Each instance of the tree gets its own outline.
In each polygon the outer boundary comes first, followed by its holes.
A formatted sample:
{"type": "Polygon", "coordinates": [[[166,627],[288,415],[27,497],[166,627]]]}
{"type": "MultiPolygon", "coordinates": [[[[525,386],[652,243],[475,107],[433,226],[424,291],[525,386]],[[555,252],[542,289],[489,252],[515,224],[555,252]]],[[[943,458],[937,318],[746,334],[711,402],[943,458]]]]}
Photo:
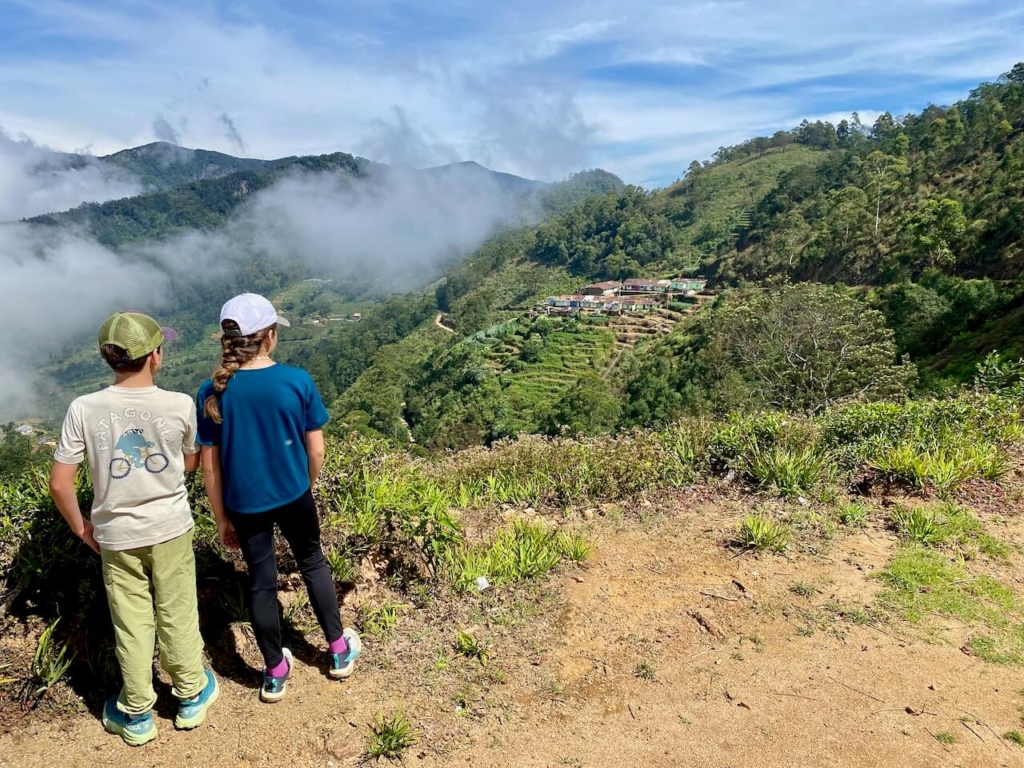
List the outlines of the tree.
{"type": "Polygon", "coordinates": [[[30,437],[19,434],[14,423],[8,423],[2,427],[3,439],[0,443],[0,477],[19,475],[33,464],[33,452],[30,437]]]}
{"type": "Polygon", "coordinates": [[[877,238],[880,223],[880,218],[883,202],[889,199],[899,190],[903,180],[910,174],[910,167],[905,159],[876,150],[868,155],[861,165],[862,173],[874,195],[875,201],[875,216],[874,233],[877,238]]]}
{"type": "Polygon", "coordinates": [[[842,189],[830,192],[828,197],[831,208],[829,216],[829,221],[833,231],[840,237],[843,248],[847,247],[852,234],[859,232],[866,224],[869,215],[867,210],[868,198],[863,190],[855,186],[847,186],[842,189]]]}
{"type": "Polygon", "coordinates": [[[954,266],[957,259],[953,248],[968,229],[961,202],[947,198],[937,200],[933,199],[924,201],[918,210],[908,217],[906,225],[913,237],[915,250],[923,256],[927,266],[948,268],[954,266]]]}
{"type": "Polygon", "coordinates": [[[535,363],[540,361],[544,347],[544,343],[542,339],[532,334],[523,344],[520,353],[520,359],[525,363],[535,363]]]}
{"type": "Polygon", "coordinates": [[[611,431],[619,420],[620,407],[607,382],[595,373],[589,372],[581,376],[572,386],[554,405],[553,409],[545,415],[543,427],[548,434],[558,434],[565,428],[573,435],[596,435],[611,431]]]}
{"type": "Polygon", "coordinates": [[[897,363],[895,340],[882,315],[838,287],[799,283],[766,290],[753,290],[731,297],[715,310],[709,321],[710,344],[702,353],[710,371],[706,380],[709,389],[719,380],[743,379],[755,401],[768,407],[814,413],[844,400],[885,398],[904,395],[917,371],[909,362],[897,363]]]}
{"type": "Polygon", "coordinates": [[[811,229],[801,214],[794,210],[787,213],[770,233],[768,240],[769,249],[781,258],[786,260],[787,266],[792,268],[795,261],[800,255],[803,246],[809,238],[811,229]]]}

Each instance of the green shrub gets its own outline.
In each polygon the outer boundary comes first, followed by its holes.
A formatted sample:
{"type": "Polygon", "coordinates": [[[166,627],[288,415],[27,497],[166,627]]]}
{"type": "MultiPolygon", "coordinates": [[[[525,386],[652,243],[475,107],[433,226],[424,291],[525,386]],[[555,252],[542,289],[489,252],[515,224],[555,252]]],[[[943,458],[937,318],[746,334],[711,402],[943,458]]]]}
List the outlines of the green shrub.
{"type": "Polygon", "coordinates": [[[594,544],[582,535],[574,533],[563,532],[558,534],[556,541],[556,546],[561,555],[565,558],[579,564],[583,563],[588,559],[594,548],[594,544]]]}
{"type": "Polygon", "coordinates": [[[743,458],[743,466],[747,475],[761,488],[769,488],[784,496],[791,497],[811,493],[818,487],[829,480],[831,473],[828,457],[824,455],[813,445],[799,448],[791,448],[775,445],[769,448],[763,448],[754,442],[749,448],[743,458]]]}
{"type": "Polygon", "coordinates": [[[54,639],[54,632],[61,619],[57,619],[43,630],[38,640],[32,663],[32,671],[33,677],[38,686],[34,692],[36,696],[42,695],[58,683],[74,661],[74,655],[68,653],[68,646],[54,639]]]}
{"type": "Polygon", "coordinates": [[[387,715],[380,713],[375,715],[368,738],[367,755],[373,759],[401,760],[409,749],[416,744],[421,734],[414,728],[402,709],[398,709],[387,715]]]}
{"type": "Polygon", "coordinates": [[[838,515],[840,522],[844,525],[850,527],[858,527],[864,525],[867,518],[868,510],[864,504],[857,502],[851,502],[840,509],[838,515]]]}
{"type": "Polygon", "coordinates": [[[472,634],[463,631],[459,631],[456,636],[455,649],[458,654],[467,658],[479,660],[481,664],[486,665],[489,655],[487,646],[472,634]]]}
{"type": "Polygon", "coordinates": [[[358,613],[360,627],[366,632],[378,638],[387,637],[395,631],[401,612],[405,611],[409,606],[388,601],[378,606],[374,606],[367,603],[361,606],[358,613]]]}
{"type": "Polygon", "coordinates": [[[753,514],[746,517],[741,524],[739,530],[739,541],[743,547],[759,551],[782,552],[788,547],[792,533],[788,526],[773,519],[769,516],[764,514],[753,514]]]}
{"type": "Polygon", "coordinates": [[[350,583],[355,581],[357,574],[356,567],[348,553],[340,548],[332,547],[326,551],[325,556],[328,566],[335,581],[339,583],[350,583]]]}
{"type": "MultiPolygon", "coordinates": [[[[465,591],[473,588],[480,576],[486,577],[494,585],[511,584],[539,578],[557,566],[563,556],[564,537],[555,530],[547,528],[543,523],[525,520],[516,520],[509,526],[499,529],[492,542],[471,546],[463,546],[450,553],[448,565],[449,579],[456,590],[465,591]]],[[[582,540],[573,546],[584,546],[582,540]]]]}

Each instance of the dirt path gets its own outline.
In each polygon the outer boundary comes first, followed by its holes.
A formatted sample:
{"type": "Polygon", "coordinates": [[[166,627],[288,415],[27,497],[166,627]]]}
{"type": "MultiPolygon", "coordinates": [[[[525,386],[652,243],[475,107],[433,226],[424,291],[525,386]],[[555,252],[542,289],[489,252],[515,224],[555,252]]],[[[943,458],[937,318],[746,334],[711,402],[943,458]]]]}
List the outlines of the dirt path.
{"type": "Polygon", "coordinates": [[[450,333],[455,333],[455,331],[442,323],[442,319],[445,317],[445,313],[439,311],[435,319],[435,325],[440,328],[450,333]]]}
{"type": "MultiPolygon", "coordinates": [[[[599,542],[589,567],[557,577],[552,595],[536,604],[542,608],[502,636],[496,604],[481,602],[474,616],[484,630],[494,629],[496,640],[490,665],[440,664],[428,630],[413,624],[383,645],[368,640],[366,659],[350,683],[332,684],[315,668],[299,663],[285,703],[269,707],[256,701],[256,676],[238,681],[222,677],[223,694],[207,725],[193,733],[175,733],[164,710],[159,713],[160,739],[135,751],[104,733],[94,717],[82,716],[62,726],[34,725],[0,738],[0,766],[144,766],[355,765],[362,752],[367,725],[375,712],[402,704],[423,735],[405,764],[428,766],[761,766],[769,768],[800,766],[963,766],[1024,766],[1024,750],[1000,738],[1006,731],[1021,729],[1023,674],[1019,668],[991,665],[960,652],[964,630],[950,622],[927,643],[914,628],[899,624],[863,625],[844,617],[869,604],[880,584],[870,576],[888,561],[897,542],[878,526],[833,541],[824,555],[737,556],[719,543],[749,506],[743,499],[709,505],[683,499],[674,507],[648,509],[643,521],[600,520],[592,525],[599,542]],[[941,743],[938,734],[951,734],[956,743],[941,743]]],[[[1005,576],[1020,583],[1024,573],[1016,561],[1005,576]]],[[[1019,521],[1013,521],[1010,539],[1020,542],[1019,521]]]]}

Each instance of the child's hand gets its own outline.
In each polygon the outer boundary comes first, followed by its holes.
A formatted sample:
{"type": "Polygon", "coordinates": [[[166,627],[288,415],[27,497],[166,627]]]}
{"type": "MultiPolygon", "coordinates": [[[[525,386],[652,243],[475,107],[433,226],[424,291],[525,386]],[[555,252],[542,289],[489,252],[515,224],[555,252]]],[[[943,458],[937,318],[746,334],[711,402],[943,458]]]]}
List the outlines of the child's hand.
{"type": "Polygon", "coordinates": [[[233,550],[239,549],[239,545],[236,532],[233,526],[229,521],[218,524],[218,536],[221,543],[226,549],[233,550]]]}
{"type": "Polygon", "coordinates": [[[89,520],[83,520],[84,524],[82,532],[79,535],[80,539],[96,552],[98,555],[101,552],[100,547],[94,537],[94,526],[89,520]]]}

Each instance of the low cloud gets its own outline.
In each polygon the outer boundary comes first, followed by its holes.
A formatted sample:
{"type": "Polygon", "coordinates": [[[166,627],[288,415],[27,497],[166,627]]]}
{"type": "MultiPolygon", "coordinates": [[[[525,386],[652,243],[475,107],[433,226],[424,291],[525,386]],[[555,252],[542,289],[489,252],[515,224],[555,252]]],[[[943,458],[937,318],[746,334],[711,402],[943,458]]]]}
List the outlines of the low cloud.
{"type": "Polygon", "coordinates": [[[533,214],[522,200],[501,187],[480,167],[468,164],[426,173],[380,166],[369,179],[356,181],[344,174],[296,174],[253,196],[221,229],[210,232],[193,231],[167,240],[131,245],[114,253],[78,229],[17,223],[0,226],[0,327],[0,419],[24,416],[37,405],[37,393],[47,388],[38,378],[38,368],[74,340],[88,337],[109,313],[128,306],[156,312],[173,306],[173,287],[200,280],[210,285],[255,255],[283,262],[304,262],[319,276],[377,278],[390,290],[417,289],[442,266],[475,248],[499,227],[527,219],[533,214]]]}
{"type": "MultiPolygon", "coordinates": [[[[137,194],[142,190],[139,181],[118,169],[105,166],[92,157],[85,155],[63,155],[36,144],[27,138],[12,139],[0,127],[0,223],[68,209],[86,202],[101,202],[137,194]]],[[[4,274],[4,283],[9,283],[8,274],[4,274]]]]}
{"type": "Polygon", "coordinates": [[[181,144],[181,133],[173,127],[163,115],[158,115],[153,121],[152,126],[154,134],[159,141],[175,144],[181,144]]]}
{"type": "Polygon", "coordinates": [[[439,139],[432,133],[412,123],[405,109],[394,105],[388,118],[371,121],[370,135],[355,147],[358,153],[376,161],[396,166],[427,167],[459,162],[462,158],[454,146],[439,139]]]}
{"type": "Polygon", "coordinates": [[[225,132],[225,136],[231,144],[235,151],[242,153],[246,153],[246,145],[239,132],[233,118],[227,112],[222,112],[218,118],[220,123],[224,126],[225,132]]]}

